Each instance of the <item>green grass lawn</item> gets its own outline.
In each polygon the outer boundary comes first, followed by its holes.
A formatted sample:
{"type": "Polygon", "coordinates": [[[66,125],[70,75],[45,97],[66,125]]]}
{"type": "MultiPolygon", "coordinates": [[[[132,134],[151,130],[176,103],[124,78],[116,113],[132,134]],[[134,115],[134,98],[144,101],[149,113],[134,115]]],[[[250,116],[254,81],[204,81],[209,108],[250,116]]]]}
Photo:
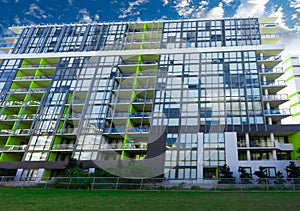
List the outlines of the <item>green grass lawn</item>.
{"type": "Polygon", "coordinates": [[[288,211],[298,210],[300,205],[300,192],[245,192],[241,193],[237,192],[196,192],[188,191],[184,192],[176,191],[121,191],[85,190],[62,190],[52,189],[48,190],[38,189],[24,189],[0,188],[0,210],[51,210],[55,211],[66,210],[129,210],[139,210],[229,210],[290,210],[288,211]]]}

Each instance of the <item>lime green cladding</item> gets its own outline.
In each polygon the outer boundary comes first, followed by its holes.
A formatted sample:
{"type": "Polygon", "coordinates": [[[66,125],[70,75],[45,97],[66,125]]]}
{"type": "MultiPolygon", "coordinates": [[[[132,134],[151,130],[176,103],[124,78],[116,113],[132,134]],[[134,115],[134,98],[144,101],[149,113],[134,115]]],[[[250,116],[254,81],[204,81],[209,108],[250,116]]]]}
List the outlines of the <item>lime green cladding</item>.
{"type": "Polygon", "coordinates": [[[291,144],[293,144],[294,150],[291,154],[292,161],[293,160],[300,160],[300,132],[298,132],[294,134],[289,136],[288,139],[291,144]]]}

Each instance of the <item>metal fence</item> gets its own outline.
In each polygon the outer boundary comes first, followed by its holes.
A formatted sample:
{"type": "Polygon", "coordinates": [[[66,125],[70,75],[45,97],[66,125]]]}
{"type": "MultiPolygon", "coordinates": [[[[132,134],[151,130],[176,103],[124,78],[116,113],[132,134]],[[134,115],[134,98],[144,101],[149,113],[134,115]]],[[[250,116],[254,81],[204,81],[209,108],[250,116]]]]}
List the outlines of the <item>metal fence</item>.
{"type": "Polygon", "coordinates": [[[39,178],[31,178],[31,180],[24,179],[26,180],[15,181],[15,177],[2,176],[0,179],[0,186],[3,187],[29,188],[48,189],[80,189],[103,190],[154,190],[169,191],[173,190],[192,191],[271,191],[300,191],[300,178],[290,179],[276,178],[256,179],[237,179],[233,178],[227,179],[213,179],[209,180],[203,179],[187,181],[186,179],[184,182],[176,180],[168,180],[164,178],[151,178],[147,179],[139,178],[132,179],[128,178],[112,177],[67,177],[39,178]]]}

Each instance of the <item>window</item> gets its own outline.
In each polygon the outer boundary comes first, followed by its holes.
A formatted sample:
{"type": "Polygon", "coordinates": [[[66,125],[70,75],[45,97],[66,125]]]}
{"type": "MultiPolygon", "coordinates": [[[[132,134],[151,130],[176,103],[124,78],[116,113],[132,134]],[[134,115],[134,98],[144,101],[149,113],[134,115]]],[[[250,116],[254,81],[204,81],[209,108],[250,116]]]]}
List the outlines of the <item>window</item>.
{"type": "Polygon", "coordinates": [[[265,167],[265,169],[267,177],[275,177],[276,175],[276,168],[274,167],[265,167]]]}
{"type": "Polygon", "coordinates": [[[252,171],[251,167],[241,167],[241,170],[242,168],[245,172],[245,173],[249,174],[250,178],[252,178],[252,171]]]}

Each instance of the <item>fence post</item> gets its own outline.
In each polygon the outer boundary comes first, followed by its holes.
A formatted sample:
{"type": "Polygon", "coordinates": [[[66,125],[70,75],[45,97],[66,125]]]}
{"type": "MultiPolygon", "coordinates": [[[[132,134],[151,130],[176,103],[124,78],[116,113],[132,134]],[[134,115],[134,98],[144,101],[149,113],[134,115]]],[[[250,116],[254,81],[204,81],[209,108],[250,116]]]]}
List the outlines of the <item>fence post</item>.
{"type": "Polygon", "coordinates": [[[294,178],[292,178],[293,191],[295,192],[295,187],[294,178]]]}
{"type": "Polygon", "coordinates": [[[269,190],[269,188],[268,183],[268,181],[269,183],[268,178],[266,178],[266,188],[268,192],[269,190]]]}
{"type": "Polygon", "coordinates": [[[119,177],[117,177],[117,182],[116,183],[115,190],[117,190],[118,189],[119,177]]]}
{"type": "Polygon", "coordinates": [[[92,185],[91,186],[91,190],[93,190],[94,189],[95,177],[93,177],[92,185]]]}
{"type": "Polygon", "coordinates": [[[142,190],[143,180],[143,178],[141,178],[140,188],[140,192],[142,190]]]}
{"type": "Polygon", "coordinates": [[[72,178],[71,176],[69,179],[69,181],[67,189],[69,189],[71,184],[72,178]]]}

